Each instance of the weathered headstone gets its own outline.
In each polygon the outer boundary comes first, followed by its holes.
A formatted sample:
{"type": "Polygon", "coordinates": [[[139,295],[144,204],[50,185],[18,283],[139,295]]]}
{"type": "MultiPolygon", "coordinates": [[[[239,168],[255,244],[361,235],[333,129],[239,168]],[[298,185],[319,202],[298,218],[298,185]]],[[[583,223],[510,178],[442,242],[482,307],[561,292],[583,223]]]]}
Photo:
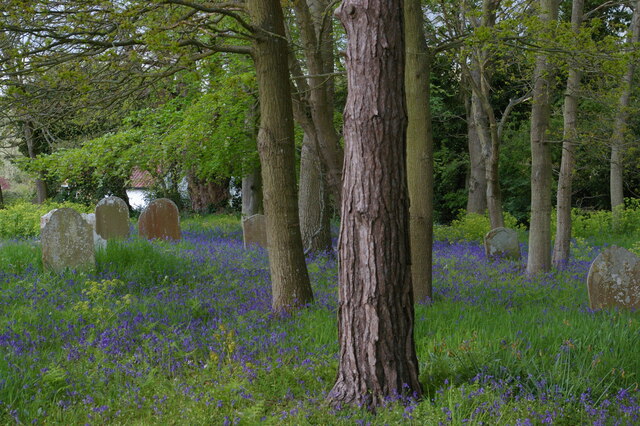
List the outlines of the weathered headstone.
{"type": "Polygon", "coordinates": [[[93,213],[81,213],[82,218],[89,224],[91,228],[93,233],[94,245],[96,247],[102,247],[100,248],[106,247],[107,241],[98,235],[96,231],[96,215],[93,213]]]}
{"type": "Polygon", "coordinates": [[[485,253],[488,259],[505,258],[519,260],[521,256],[519,242],[518,244],[517,231],[503,227],[499,227],[492,230],[485,235],[484,240],[485,253]]]}
{"type": "Polygon", "coordinates": [[[267,248],[266,223],[266,217],[261,214],[256,214],[242,220],[243,237],[244,247],[246,248],[251,244],[257,244],[263,248],[267,248]]]}
{"type": "Polygon", "coordinates": [[[77,212],[70,208],[54,209],[41,218],[41,238],[43,266],[55,272],[61,272],[68,268],[74,270],[91,270],[95,265],[94,243],[93,230],[90,224],[77,212]]]}
{"type": "Polygon", "coordinates": [[[590,306],[593,310],[614,307],[640,309],[640,258],[634,254],[623,248],[613,246],[604,250],[593,262],[588,273],[587,282],[590,306]]]}
{"type": "Polygon", "coordinates": [[[144,209],[139,218],[138,226],[140,236],[149,239],[166,239],[179,240],[181,237],[179,217],[179,212],[175,203],[167,198],[161,198],[153,201],[144,209]]]}
{"type": "Polygon", "coordinates": [[[99,201],[95,209],[95,224],[96,232],[103,240],[116,239],[126,239],[129,235],[129,210],[125,201],[118,197],[110,196],[99,201]]]}

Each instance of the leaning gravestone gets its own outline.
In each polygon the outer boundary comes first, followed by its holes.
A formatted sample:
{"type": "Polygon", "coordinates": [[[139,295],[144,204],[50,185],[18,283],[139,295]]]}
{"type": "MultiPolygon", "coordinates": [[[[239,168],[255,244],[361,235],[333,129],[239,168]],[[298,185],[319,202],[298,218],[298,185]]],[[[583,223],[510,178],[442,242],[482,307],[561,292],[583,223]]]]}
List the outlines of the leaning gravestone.
{"type": "Polygon", "coordinates": [[[95,224],[96,232],[103,240],[116,239],[126,239],[129,235],[129,210],[125,201],[118,197],[110,196],[99,201],[95,209],[95,224]]]}
{"type": "Polygon", "coordinates": [[[640,308],[640,258],[623,248],[613,246],[604,250],[593,262],[589,270],[587,279],[590,307],[594,310],[611,307],[631,308],[636,309],[640,308]]]}
{"type": "Polygon", "coordinates": [[[42,257],[44,267],[55,272],[61,272],[66,269],[81,270],[89,270],[95,266],[94,243],[93,229],[87,221],[77,212],[70,208],[62,208],[51,211],[41,219],[42,227],[41,231],[42,257]]]}
{"type": "Polygon", "coordinates": [[[174,202],[166,198],[161,198],[153,201],[144,209],[140,216],[138,224],[140,236],[149,239],[166,239],[179,240],[181,237],[178,208],[174,202]]]}
{"type": "Polygon", "coordinates": [[[519,243],[517,237],[517,231],[503,227],[499,227],[492,230],[485,235],[484,240],[485,253],[488,259],[502,258],[506,258],[515,260],[519,260],[521,256],[519,243]]]}
{"type": "Polygon", "coordinates": [[[263,248],[267,248],[266,223],[266,217],[261,214],[256,214],[242,220],[243,237],[244,247],[246,248],[251,244],[257,244],[263,248]]]}

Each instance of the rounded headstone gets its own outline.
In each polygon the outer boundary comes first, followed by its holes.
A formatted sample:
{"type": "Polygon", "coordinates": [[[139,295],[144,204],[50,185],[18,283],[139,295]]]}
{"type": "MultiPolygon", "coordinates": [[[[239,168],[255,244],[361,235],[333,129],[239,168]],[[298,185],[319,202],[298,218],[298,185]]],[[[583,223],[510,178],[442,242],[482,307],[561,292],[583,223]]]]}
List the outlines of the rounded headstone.
{"type": "Polygon", "coordinates": [[[503,227],[499,227],[492,230],[485,235],[484,240],[485,253],[488,259],[505,258],[519,260],[521,256],[519,242],[518,244],[517,231],[503,227]]]}
{"type": "Polygon", "coordinates": [[[623,248],[613,246],[606,249],[596,257],[589,270],[587,282],[590,306],[594,310],[612,307],[631,308],[636,309],[640,308],[640,258],[634,254],[623,248]]]}
{"type": "Polygon", "coordinates": [[[267,248],[266,223],[266,217],[261,214],[256,214],[242,220],[243,237],[244,247],[246,248],[252,244],[257,244],[263,248],[267,248]]]}
{"type": "Polygon", "coordinates": [[[88,270],[95,267],[94,238],[92,226],[77,212],[69,207],[54,210],[46,214],[41,221],[42,227],[41,232],[42,258],[44,267],[55,272],[61,272],[68,268],[74,270],[88,270]]]}
{"type": "Polygon", "coordinates": [[[130,230],[129,225],[129,210],[125,201],[118,197],[110,196],[99,201],[95,209],[95,224],[96,232],[103,240],[114,239],[126,239],[129,235],[130,230]]]}
{"type": "Polygon", "coordinates": [[[144,209],[140,216],[138,224],[140,236],[149,239],[166,239],[179,240],[181,237],[178,208],[174,202],[166,198],[161,198],[153,201],[144,209]]]}

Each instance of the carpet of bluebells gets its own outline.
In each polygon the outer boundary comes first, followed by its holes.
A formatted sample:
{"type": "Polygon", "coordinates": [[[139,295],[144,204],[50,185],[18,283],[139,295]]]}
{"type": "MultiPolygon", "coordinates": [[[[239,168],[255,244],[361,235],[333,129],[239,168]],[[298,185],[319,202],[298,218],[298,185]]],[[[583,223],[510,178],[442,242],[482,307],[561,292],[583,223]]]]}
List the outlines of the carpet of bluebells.
{"type": "Polygon", "coordinates": [[[270,313],[270,288],[267,257],[262,248],[243,249],[239,226],[210,227],[198,225],[184,230],[183,241],[150,243],[134,239],[112,244],[98,256],[97,272],[57,276],[42,272],[38,263],[39,249],[33,241],[6,242],[0,249],[0,424],[256,424],[395,424],[413,421],[417,424],[640,424],[640,393],[637,388],[640,371],[640,319],[637,313],[622,311],[593,312],[589,309],[585,282],[588,266],[599,250],[585,247],[575,249],[576,257],[559,271],[534,277],[525,275],[523,261],[487,261],[479,243],[438,241],[434,247],[434,301],[416,308],[416,341],[425,396],[422,400],[393,399],[375,415],[355,408],[331,409],[323,402],[334,381],[337,367],[337,293],[336,260],[332,253],[312,255],[307,260],[316,300],[312,306],[285,317],[270,313]]]}

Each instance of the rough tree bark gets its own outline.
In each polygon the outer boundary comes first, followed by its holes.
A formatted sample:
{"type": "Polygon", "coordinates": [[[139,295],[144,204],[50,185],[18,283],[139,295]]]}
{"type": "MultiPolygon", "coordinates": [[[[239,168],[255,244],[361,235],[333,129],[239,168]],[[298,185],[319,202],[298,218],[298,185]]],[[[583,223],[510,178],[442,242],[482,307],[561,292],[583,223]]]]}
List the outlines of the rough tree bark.
{"type": "Polygon", "coordinates": [[[242,179],[242,215],[245,217],[263,213],[263,206],[262,183],[260,168],[257,168],[242,179]]]}
{"type": "Polygon", "coordinates": [[[303,246],[305,253],[332,250],[330,227],[330,213],[328,193],[325,189],[325,184],[321,162],[319,156],[317,142],[309,134],[304,133],[301,155],[299,193],[299,205],[300,227],[302,236],[303,246]]]}
{"type": "MultiPolygon", "coordinates": [[[[610,169],[610,185],[611,207],[613,212],[616,213],[616,207],[624,204],[623,181],[623,169],[624,141],[629,115],[629,108],[633,83],[633,79],[636,67],[636,63],[634,59],[630,59],[622,81],[622,91],[618,103],[618,107],[614,125],[614,129],[610,141],[611,146],[610,169]]],[[[634,2],[634,8],[632,20],[629,30],[630,33],[629,40],[631,44],[637,44],[640,40],[640,1],[634,2]]]]}
{"type": "Polygon", "coordinates": [[[288,65],[288,50],[285,34],[282,9],[279,0],[247,0],[247,8],[256,31],[252,53],[255,63],[260,103],[260,126],[258,136],[258,148],[262,169],[264,208],[266,217],[269,260],[272,285],[272,307],[274,311],[286,311],[312,302],[313,297],[305,262],[300,231],[298,214],[293,116],[288,65]]]}
{"type": "MultiPolygon", "coordinates": [[[[570,67],[568,74],[563,113],[563,146],[560,172],[558,180],[557,199],[557,211],[556,234],[552,259],[553,265],[557,267],[566,263],[569,257],[572,226],[571,217],[572,183],[574,169],[577,132],[578,95],[580,88],[581,73],[576,67],[570,67]]],[[[573,33],[578,33],[583,19],[584,0],[573,0],[571,24],[573,33]]]]}
{"type": "Polygon", "coordinates": [[[216,209],[223,208],[227,205],[230,198],[229,189],[229,184],[230,180],[228,178],[213,182],[200,179],[191,171],[187,176],[189,197],[191,201],[191,207],[194,212],[205,213],[216,209]]]}
{"type": "MultiPolygon", "coordinates": [[[[537,54],[533,78],[534,80],[530,138],[532,162],[531,171],[531,213],[529,237],[529,248],[527,264],[527,273],[532,274],[550,270],[551,264],[551,196],[552,172],[551,151],[546,136],[550,119],[550,92],[552,65],[549,60],[548,53],[543,51],[537,54]]],[[[557,19],[558,11],[558,0],[540,0],[540,18],[543,23],[549,24],[557,19]]]]}
{"type": "Polygon", "coordinates": [[[430,104],[430,63],[431,57],[426,44],[423,27],[423,15],[420,0],[404,0],[404,19],[406,62],[405,77],[407,111],[408,115],[407,138],[407,179],[410,204],[409,212],[410,224],[411,269],[414,301],[432,300],[432,256],[433,212],[433,146],[430,104]]]}
{"type": "Polygon", "coordinates": [[[340,350],[338,377],[328,397],[333,405],[354,404],[374,410],[389,398],[405,395],[421,396],[421,390],[413,335],[414,309],[409,263],[408,212],[408,197],[406,183],[406,115],[404,101],[404,56],[402,16],[402,0],[345,0],[336,12],[345,27],[347,36],[346,57],[348,96],[344,114],[345,156],[342,215],[339,245],[339,309],[338,313],[340,350]]]}

